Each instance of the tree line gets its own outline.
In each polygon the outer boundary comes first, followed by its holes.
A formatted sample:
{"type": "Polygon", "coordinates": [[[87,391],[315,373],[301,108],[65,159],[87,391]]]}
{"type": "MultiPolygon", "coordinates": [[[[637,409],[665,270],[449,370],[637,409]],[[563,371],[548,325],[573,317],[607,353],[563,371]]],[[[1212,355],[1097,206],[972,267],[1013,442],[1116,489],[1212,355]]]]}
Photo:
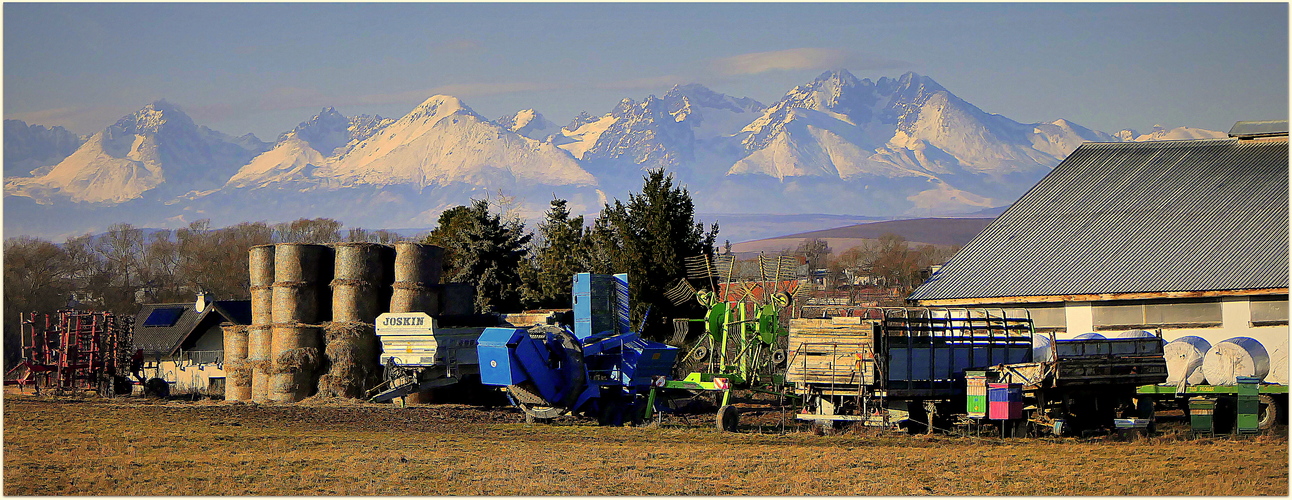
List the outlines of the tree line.
{"type": "MultiPolygon", "coordinates": [[[[661,331],[668,317],[696,312],[676,307],[664,298],[663,290],[685,274],[682,258],[712,252],[718,229],[716,223],[707,231],[694,218],[694,206],[689,192],[661,170],[647,172],[641,192],[630,194],[627,202],[610,202],[588,226],[582,216],[572,217],[566,200],[554,199],[535,232],[526,228],[523,219],[508,209],[504,200],[479,200],[443,211],[431,233],[415,240],[445,248],[443,281],[475,284],[477,312],[513,312],[531,308],[570,308],[571,277],[576,272],[629,273],[634,324],[646,318],[648,332],[661,331]]],[[[346,229],[336,220],[320,218],[274,224],[247,222],[223,228],[211,228],[209,219],[197,221],[182,229],[147,231],[125,223],[115,224],[102,234],[72,237],[61,243],[24,236],[4,240],[4,315],[5,367],[11,366],[20,355],[19,313],[74,308],[102,310],[134,315],[142,303],[189,302],[202,290],[221,300],[249,298],[248,250],[255,245],[288,242],[323,244],[344,241],[387,243],[410,239],[386,230],[346,229]]]]}

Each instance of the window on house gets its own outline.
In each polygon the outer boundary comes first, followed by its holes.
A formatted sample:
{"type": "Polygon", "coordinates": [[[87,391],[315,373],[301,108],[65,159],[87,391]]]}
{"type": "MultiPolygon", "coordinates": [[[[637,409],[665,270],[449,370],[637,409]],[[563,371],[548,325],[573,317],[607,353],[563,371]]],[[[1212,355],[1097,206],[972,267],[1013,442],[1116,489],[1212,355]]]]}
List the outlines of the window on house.
{"type": "Polygon", "coordinates": [[[1096,329],[1114,329],[1130,327],[1140,327],[1182,325],[1217,326],[1222,323],[1222,311],[1221,302],[1214,300],[1205,301],[1170,301],[1093,305],[1092,310],[1092,319],[1096,329]]]}
{"type": "Polygon", "coordinates": [[[1254,326],[1288,324],[1289,320],[1288,298],[1285,296],[1275,296],[1273,297],[1252,297],[1250,300],[1250,321],[1254,326]]]}

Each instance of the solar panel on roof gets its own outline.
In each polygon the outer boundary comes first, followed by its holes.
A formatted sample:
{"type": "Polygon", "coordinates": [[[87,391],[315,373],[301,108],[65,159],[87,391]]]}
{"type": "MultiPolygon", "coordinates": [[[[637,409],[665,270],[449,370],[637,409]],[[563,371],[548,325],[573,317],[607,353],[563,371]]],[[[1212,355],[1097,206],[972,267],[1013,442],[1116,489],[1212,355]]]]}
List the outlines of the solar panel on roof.
{"type": "Polygon", "coordinates": [[[173,326],[178,320],[185,310],[183,307],[173,307],[169,308],[158,308],[152,311],[146,319],[143,326],[168,327],[173,326]]]}

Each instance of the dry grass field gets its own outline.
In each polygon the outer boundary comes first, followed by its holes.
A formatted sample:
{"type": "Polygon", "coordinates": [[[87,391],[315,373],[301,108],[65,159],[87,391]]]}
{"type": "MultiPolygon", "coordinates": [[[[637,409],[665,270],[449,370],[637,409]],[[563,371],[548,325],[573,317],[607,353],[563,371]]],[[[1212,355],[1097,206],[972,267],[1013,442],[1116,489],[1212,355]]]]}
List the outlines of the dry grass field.
{"type": "Polygon", "coordinates": [[[516,411],[444,404],[406,408],[352,403],[283,405],[84,398],[50,398],[9,394],[4,396],[4,494],[10,495],[862,495],[1288,495],[1287,436],[1185,440],[1175,433],[1129,442],[1106,439],[1010,439],[909,436],[864,429],[831,436],[750,424],[737,434],[718,433],[706,417],[635,428],[598,427],[572,418],[549,425],[525,425],[516,411]]]}

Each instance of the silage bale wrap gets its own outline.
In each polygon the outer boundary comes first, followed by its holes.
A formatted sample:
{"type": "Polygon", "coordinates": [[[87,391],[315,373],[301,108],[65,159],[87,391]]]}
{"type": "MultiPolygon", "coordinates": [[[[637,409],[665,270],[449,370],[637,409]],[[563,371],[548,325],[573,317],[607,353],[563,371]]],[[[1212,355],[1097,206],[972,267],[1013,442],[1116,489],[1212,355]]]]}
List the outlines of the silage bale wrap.
{"type": "Polygon", "coordinates": [[[1202,385],[1206,380],[1202,368],[1203,360],[1212,346],[1206,339],[1196,336],[1185,336],[1176,339],[1166,344],[1163,349],[1163,355],[1167,364],[1167,383],[1174,385],[1202,385]]]}
{"type": "Polygon", "coordinates": [[[380,351],[376,338],[374,326],[366,323],[352,322],[332,322],[323,325],[327,372],[319,378],[318,388],[320,394],[337,397],[356,398],[364,398],[368,389],[375,386],[381,373],[379,362],[380,351]]]}
{"type": "Polygon", "coordinates": [[[1208,384],[1215,385],[1235,385],[1238,377],[1252,377],[1263,380],[1269,372],[1270,360],[1268,353],[1260,342],[1250,337],[1233,337],[1214,344],[1204,357],[1202,365],[1202,371],[1208,384]]]}

